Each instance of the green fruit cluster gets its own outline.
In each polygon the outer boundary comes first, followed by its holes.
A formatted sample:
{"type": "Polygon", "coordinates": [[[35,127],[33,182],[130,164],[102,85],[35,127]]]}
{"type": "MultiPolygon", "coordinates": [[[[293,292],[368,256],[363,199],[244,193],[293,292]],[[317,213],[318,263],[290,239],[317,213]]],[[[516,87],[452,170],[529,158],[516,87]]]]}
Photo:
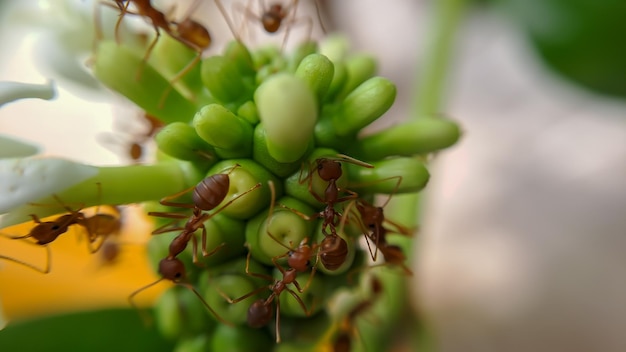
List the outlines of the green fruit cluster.
{"type": "MultiPolygon", "coordinates": [[[[315,250],[325,237],[323,221],[318,214],[327,207],[325,189],[330,185],[317,174],[317,163],[325,158],[342,163],[342,174],[335,182],[342,195],[352,194],[370,201],[375,194],[415,193],[425,188],[430,176],[424,161],[426,155],[454,144],[460,135],[459,127],[450,120],[433,117],[402,123],[369,135],[362,135],[361,130],[382,116],[393,105],[397,87],[387,79],[376,75],[376,61],[368,55],[348,56],[338,42],[305,43],[286,55],[272,46],[251,51],[240,42],[231,42],[221,54],[204,59],[174,83],[170,82],[194,56],[184,45],[164,36],[147,59],[142,48],[130,48],[111,42],[100,42],[93,71],[102,82],[166,124],[156,136],[161,161],[174,159],[186,162],[203,175],[227,174],[230,182],[228,194],[221,204],[233,202],[204,222],[208,241],[189,246],[178,258],[186,264],[185,280],[227,324],[218,323],[193,293],[178,286],[166,292],[155,307],[158,325],[165,335],[180,341],[177,351],[223,350],[236,351],[271,350],[276,333],[274,321],[261,331],[247,326],[247,310],[255,300],[268,298],[272,292],[270,286],[281,280],[289,266],[286,259],[304,241],[315,250]],[[216,253],[207,257],[197,254],[202,250],[216,253]],[[247,296],[236,303],[226,300],[247,296]]],[[[348,201],[330,206],[343,217],[337,234],[349,245],[345,262],[333,271],[326,268],[314,254],[309,263],[317,269],[298,274],[297,280],[304,289],[301,294],[292,284],[272,304],[280,303],[280,320],[284,350],[291,343],[315,343],[326,331],[314,326],[331,326],[327,304],[339,289],[357,281],[352,274],[363,272],[367,249],[361,249],[358,242],[365,229],[359,225],[358,213],[346,210],[348,201]]],[[[149,254],[155,265],[169,254],[169,245],[179,232],[173,231],[153,236],[149,244],[149,254]]],[[[146,206],[151,211],[191,214],[186,208],[168,208],[155,202],[146,206]]],[[[176,199],[191,204],[190,192],[176,199]]],[[[171,218],[157,218],[157,225],[167,225],[171,218]]]]}

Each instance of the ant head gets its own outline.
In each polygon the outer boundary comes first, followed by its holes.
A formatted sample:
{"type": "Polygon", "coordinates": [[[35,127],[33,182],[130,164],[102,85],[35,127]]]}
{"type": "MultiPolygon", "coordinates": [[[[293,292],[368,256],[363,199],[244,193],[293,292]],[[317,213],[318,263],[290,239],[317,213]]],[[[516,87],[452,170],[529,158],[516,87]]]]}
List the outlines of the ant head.
{"type": "Polygon", "coordinates": [[[165,279],[175,282],[179,282],[184,280],[186,271],[183,262],[178,259],[179,258],[166,258],[162,259],[159,263],[159,267],[158,271],[161,276],[165,279]]]}
{"type": "Polygon", "coordinates": [[[321,158],[316,160],[318,173],[321,179],[325,181],[335,180],[339,179],[342,175],[342,170],[341,163],[335,160],[325,158],[321,158]]]}
{"type": "Polygon", "coordinates": [[[271,305],[265,303],[265,299],[259,299],[253,303],[249,308],[247,314],[247,322],[249,326],[255,328],[259,328],[267,325],[272,318],[273,312],[271,305]]]}

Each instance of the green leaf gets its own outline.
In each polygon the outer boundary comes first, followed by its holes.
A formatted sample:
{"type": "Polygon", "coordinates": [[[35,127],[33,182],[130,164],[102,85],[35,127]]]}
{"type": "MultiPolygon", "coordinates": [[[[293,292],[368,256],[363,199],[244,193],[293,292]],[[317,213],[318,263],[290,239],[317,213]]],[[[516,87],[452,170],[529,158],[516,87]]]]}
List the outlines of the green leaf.
{"type": "Polygon", "coordinates": [[[4,351],[74,351],[109,352],[113,350],[117,352],[132,351],[171,351],[173,347],[172,343],[160,336],[154,327],[145,327],[136,311],[129,309],[116,309],[63,315],[11,324],[0,333],[0,345],[4,351]]]}
{"type": "Polygon", "coordinates": [[[623,35],[626,31],[626,24],[624,20],[626,12],[626,3],[622,0],[502,0],[505,7],[519,23],[528,36],[541,57],[552,69],[572,81],[594,91],[605,94],[626,97],[626,47],[623,43],[623,35]]]}

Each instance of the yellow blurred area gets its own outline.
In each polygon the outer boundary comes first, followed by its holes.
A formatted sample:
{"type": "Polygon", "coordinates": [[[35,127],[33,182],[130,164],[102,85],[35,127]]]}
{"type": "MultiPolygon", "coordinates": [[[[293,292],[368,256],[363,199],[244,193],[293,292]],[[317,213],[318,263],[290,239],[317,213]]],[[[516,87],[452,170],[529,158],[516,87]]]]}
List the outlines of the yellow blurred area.
{"type": "MultiPolygon", "coordinates": [[[[0,299],[6,320],[18,320],[62,313],[118,307],[129,307],[128,296],[134,291],[158,279],[148,262],[145,244],[151,233],[151,224],[139,206],[131,206],[123,210],[121,233],[114,238],[120,245],[120,253],[114,262],[105,261],[102,249],[92,255],[89,250],[87,238],[81,226],[75,225],[49,245],[51,254],[51,272],[44,274],[20,264],[7,260],[0,259],[0,299]]],[[[46,250],[41,246],[31,244],[32,239],[12,239],[0,236],[0,254],[44,269],[46,262],[46,250]]],[[[150,306],[161,292],[172,284],[165,282],[152,287],[136,296],[136,303],[140,306],[150,306]]],[[[33,221],[1,230],[4,235],[19,236],[27,234],[33,226],[33,221]]],[[[53,221],[54,216],[41,221],[53,221]]]]}

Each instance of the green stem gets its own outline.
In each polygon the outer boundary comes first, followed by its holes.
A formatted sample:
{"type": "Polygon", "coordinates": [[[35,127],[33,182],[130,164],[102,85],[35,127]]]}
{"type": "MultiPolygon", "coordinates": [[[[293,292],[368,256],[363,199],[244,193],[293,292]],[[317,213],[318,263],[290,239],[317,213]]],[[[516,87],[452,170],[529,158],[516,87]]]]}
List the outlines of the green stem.
{"type": "Polygon", "coordinates": [[[435,11],[434,21],[430,30],[431,34],[430,40],[427,45],[425,64],[420,71],[421,75],[418,80],[416,102],[413,118],[418,118],[426,114],[433,114],[438,112],[442,105],[444,89],[447,81],[446,76],[449,71],[449,65],[454,47],[455,36],[462,16],[465,0],[441,0],[435,2],[436,6],[435,11]]]}
{"type": "MultiPolygon", "coordinates": [[[[80,208],[103,204],[127,204],[159,199],[189,187],[202,178],[201,174],[191,168],[186,168],[184,163],[166,162],[154,165],[138,165],[119,167],[100,167],[97,175],[71,187],[56,195],[64,204],[73,209],[80,210],[80,208]]],[[[68,211],[53,197],[47,197],[36,201],[35,205],[26,205],[14,210],[3,218],[2,226],[7,226],[31,220],[29,214],[36,214],[39,218],[68,211]]]]}
{"type": "MultiPolygon", "coordinates": [[[[423,116],[439,112],[443,105],[444,97],[444,88],[447,80],[446,76],[449,72],[449,65],[454,45],[455,37],[462,16],[465,0],[441,0],[436,2],[435,15],[431,30],[431,37],[426,52],[428,53],[424,65],[420,71],[424,75],[420,77],[412,119],[418,119],[423,116]]],[[[405,226],[413,228],[418,224],[418,218],[419,200],[421,199],[418,194],[396,195],[387,207],[386,214],[405,226]]],[[[402,239],[401,243],[397,243],[408,254],[409,260],[413,260],[414,254],[410,245],[412,241],[406,241],[402,239]]],[[[401,291],[406,289],[402,282],[398,282],[394,291],[401,291]]],[[[417,331],[420,335],[425,334],[421,325],[417,331]]],[[[388,281],[388,285],[393,284],[388,281]]]]}

